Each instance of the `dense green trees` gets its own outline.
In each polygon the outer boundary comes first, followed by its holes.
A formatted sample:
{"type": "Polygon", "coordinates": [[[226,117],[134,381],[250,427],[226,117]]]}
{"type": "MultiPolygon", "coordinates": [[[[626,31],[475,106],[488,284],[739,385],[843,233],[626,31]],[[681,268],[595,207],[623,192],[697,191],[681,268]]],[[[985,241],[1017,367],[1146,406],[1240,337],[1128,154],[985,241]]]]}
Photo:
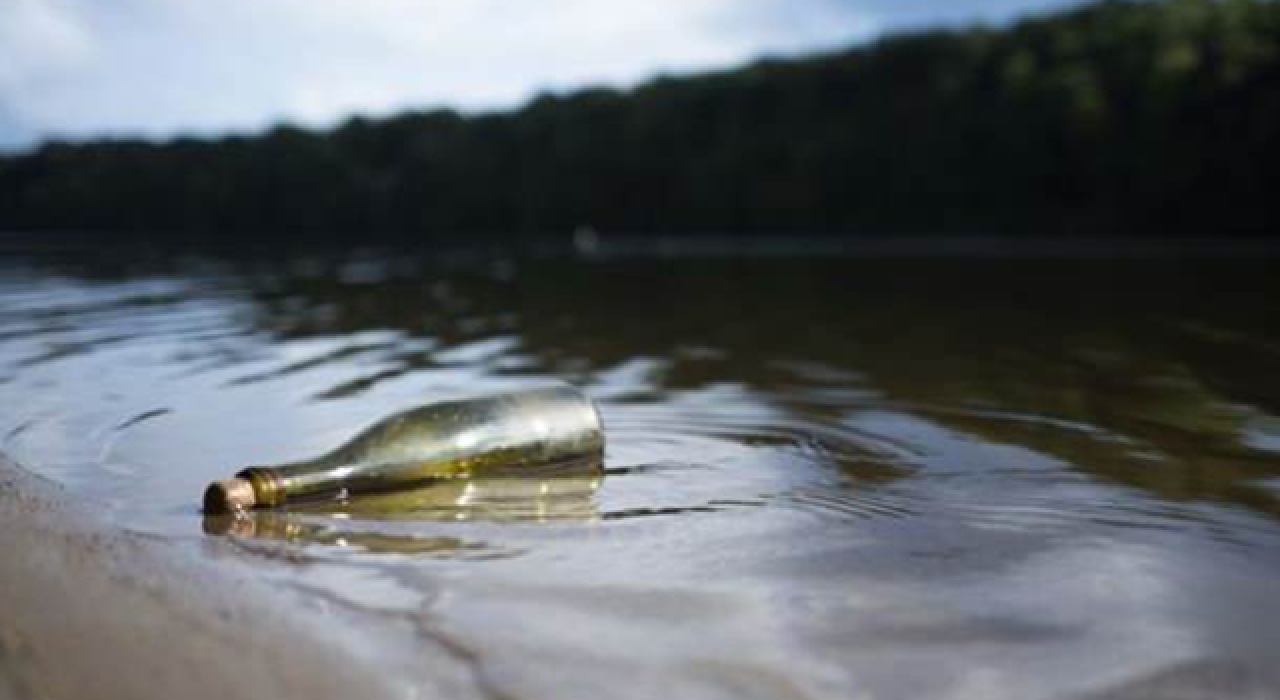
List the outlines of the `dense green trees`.
{"type": "Polygon", "coordinates": [[[1280,209],[1270,191],[1280,179],[1280,4],[1258,0],[1172,0],[1168,2],[1105,2],[998,30],[935,31],[893,36],[846,51],[796,60],[763,60],[737,71],[655,80],[626,93],[602,88],[540,97],[516,112],[465,116],[441,109],[376,120],[353,118],[334,130],[319,133],[282,125],[261,135],[208,141],[51,143],[30,154],[0,159],[0,230],[42,230],[366,235],[373,231],[415,238],[464,234],[559,234],[587,224],[607,233],[664,234],[832,233],[1269,234],[1280,228],[1280,209]]]}

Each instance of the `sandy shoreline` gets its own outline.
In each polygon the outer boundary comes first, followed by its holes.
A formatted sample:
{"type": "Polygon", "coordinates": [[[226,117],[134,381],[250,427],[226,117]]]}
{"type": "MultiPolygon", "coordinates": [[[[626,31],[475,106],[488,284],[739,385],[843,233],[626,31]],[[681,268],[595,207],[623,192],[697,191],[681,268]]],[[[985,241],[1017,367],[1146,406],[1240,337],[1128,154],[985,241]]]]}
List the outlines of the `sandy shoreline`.
{"type": "MultiPolygon", "coordinates": [[[[138,534],[121,529],[95,513],[91,503],[75,497],[53,483],[30,473],[0,455],[0,700],[24,698],[138,700],[260,698],[484,698],[496,700],[518,697],[510,689],[512,678],[490,677],[479,653],[441,634],[429,608],[414,614],[387,614],[272,583],[271,566],[292,566],[247,552],[227,539],[211,537],[197,542],[138,534]]],[[[1280,699],[1280,680],[1271,669],[1226,655],[1186,660],[1128,680],[1075,700],[1215,700],[1219,698],[1280,699]]],[[[582,691],[598,687],[580,675],[550,668],[567,697],[588,697],[582,691]]]]}
{"type": "Polygon", "coordinates": [[[198,546],[134,534],[103,522],[90,507],[0,454],[0,698],[259,698],[270,697],[345,698],[466,697],[480,695],[467,665],[421,635],[383,624],[368,628],[358,615],[308,603],[299,592],[267,584],[226,541],[212,539],[198,546]]]}

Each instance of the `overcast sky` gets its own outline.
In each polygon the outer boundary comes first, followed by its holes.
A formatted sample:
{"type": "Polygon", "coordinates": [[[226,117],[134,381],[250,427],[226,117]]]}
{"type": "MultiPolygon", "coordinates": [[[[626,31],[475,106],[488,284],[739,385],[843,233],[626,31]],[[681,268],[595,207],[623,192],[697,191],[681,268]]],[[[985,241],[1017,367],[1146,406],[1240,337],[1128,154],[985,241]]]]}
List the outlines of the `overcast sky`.
{"type": "Polygon", "coordinates": [[[847,44],[888,31],[930,25],[1001,21],[1065,4],[1061,0],[0,0],[0,146],[14,148],[51,134],[81,137],[99,134],[166,135],[253,130],[283,120],[323,127],[353,113],[377,115],[405,108],[447,105],[470,110],[514,106],[541,90],[558,90],[590,84],[628,85],[659,72],[683,72],[734,65],[765,53],[794,53],[847,44]]]}

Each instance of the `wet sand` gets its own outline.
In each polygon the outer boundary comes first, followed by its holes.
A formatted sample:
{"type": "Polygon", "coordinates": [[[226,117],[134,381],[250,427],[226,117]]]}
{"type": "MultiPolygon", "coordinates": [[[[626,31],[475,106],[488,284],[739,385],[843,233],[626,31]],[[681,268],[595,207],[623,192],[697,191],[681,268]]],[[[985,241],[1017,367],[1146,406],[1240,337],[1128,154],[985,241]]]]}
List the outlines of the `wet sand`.
{"type": "MultiPolygon", "coordinates": [[[[429,615],[387,618],[367,609],[346,607],[308,592],[268,584],[262,567],[288,565],[242,551],[229,539],[172,540],[125,531],[95,514],[92,504],[0,457],[0,700],[24,698],[202,699],[261,698],[518,698],[491,679],[477,653],[429,628],[429,615]]],[[[1086,696],[1064,696],[1079,700],[1208,700],[1227,697],[1266,700],[1279,698],[1280,679],[1244,665],[1208,660],[1178,664],[1086,696]]],[[[568,698],[581,696],[580,678],[568,678],[560,687],[568,698]]]]}
{"type": "Polygon", "coordinates": [[[0,455],[0,656],[0,698],[218,698],[304,697],[309,698],[468,697],[482,694],[472,685],[467,664],[412,631],[371,624],[356,613],[319,605],[297,591],[271,586],[251,574],[250,565],[228,540],[174,541],[133,534],[95,517],[93,507],[0,455]]]}

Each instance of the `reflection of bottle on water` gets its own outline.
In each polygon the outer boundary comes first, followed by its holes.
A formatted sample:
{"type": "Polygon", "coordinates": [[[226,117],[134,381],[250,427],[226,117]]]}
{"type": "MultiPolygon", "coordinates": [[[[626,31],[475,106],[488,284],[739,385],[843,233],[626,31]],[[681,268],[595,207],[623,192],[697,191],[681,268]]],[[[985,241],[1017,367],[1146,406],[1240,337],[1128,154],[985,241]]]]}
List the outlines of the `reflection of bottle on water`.
{"type": "Polygon", "coordinates": [[[475,546],[449,537],[424,535],[423,531],[385,531],[359,521],[517,522],[521,523],[570,522],[590,522],[600,518],[595,497],[603,477],[599,463],[592,462],[566,473],[556,469],[555,476],[455,479],[436,480],[422,487],[364,495],[348,499],[331,499],[302,502],[276,509],[230,514],[206,514],[203,520],[204,532],[213,535],[231,535],[312,544],[353,547],[374,551],[423,553],[475,546]]]}
{"type": "Polygon", "coordinates": [[[287,512],[305,515],[340,515],[347,519],[481,521],[492,522],[570,520],[592,520],[598,517],[594,497],[600,486],[602,467],[597,461],[575,463],[572,470],[557,470],[554,476],[516,477],[484,477],[468,479],[450,479],[435,481],[423,487],[365,495],[349,499],[305,502],[287,508],[287,512]]]}
{"type": "Polygon", "coordinates": [[[600,463],[604,440],[600,419],[590,400],[574,388],[566,386],[522,391],[474,399],[438,403],[400,413],[379,422],[332,452],[311,460],[276,466],[248,467],[233,478],[212,483],[205,493],[204,511],[214,513],[283,505],[300,500],[330,498],[413,487],[436,479],[461,478],[479,475],[541,474],[550,469],[600,463]]]}

